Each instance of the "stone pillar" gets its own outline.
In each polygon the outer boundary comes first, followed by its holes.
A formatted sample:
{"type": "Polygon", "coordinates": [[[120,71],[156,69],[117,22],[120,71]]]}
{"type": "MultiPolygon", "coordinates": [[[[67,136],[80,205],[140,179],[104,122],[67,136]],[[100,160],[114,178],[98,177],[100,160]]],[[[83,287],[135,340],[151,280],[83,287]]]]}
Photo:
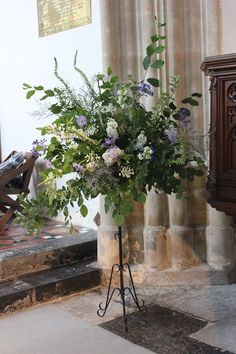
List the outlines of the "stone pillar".
{"type": "Polygon", "coordinates": [[[206,230],[207,252],[207,261],[210,266],[215,270],[222,270],[230,268],[234,265],[235,259],[235,248],[236,244],[235,239],[235,234],[233,226],[232,218],[224,213],[216,210],[209,205],[208,207],[209,217],[209,224],[206,230]]]}
{"type": "Polygon", "coordinates": [[[144,238],[144,261],[145,265],[162,269],[166,268],[168,263],[167,254],[167,243],[166,228],[168,225],[168,209],[167,198],[166,194],[162,193],[158,194],[152,189],[147,195],[147,199],[145,207],[145,215],[144,238]]]}
{"type": "MultiPolygon", "coordinates": [[[[98,263],[101,268],[105,270],[109,271],[113,264],[118,263],[118,240],[114,237],[118,230],[118,226],[115,223],[112,217],[112,209],[106,214],[104,207],[104,197],[100,196],[100,225],[98,228],[98,263]]],[[[128,238],[127,233],[125,228],[122,228],[123,248],[123,258],[124,262],[128,260],[128,238]]]]}
{"type": "Polygon", "coordinates": [[[180,269],[185,268],[191,266],[196,263],[196,258],[193,251],[193,229],[189,226],[188,205],[188,201],[185,199],[176,199],[175,194],[171,194],[168,198],[169,202],[169,209],[170,227],[168,231],[168,253],[170,262],[173,269],[180,269]]]}
{"type": "Polygon", "coordinates": [[[194,253],[197,258],[198,262],[201,263],[206,261],[206,237],[205,233],[206,225],[207,213],[206,202],[204,196],[206,181],[206,172],[203,176],[199,177],[195,177],[194,181],[189,184],[189,188],[190,198],[188,201],[189,218],[189,222],[192,228],[193,232],[193,247],[194,253]]]}
{"type": "Polygon", "coordinates": [[[134,208],[133,210],[126,219],[125,225],[126,227],[128,239],[129,249],[129,263],[134,264],[138,264],[143,263],[144,253],[143,239],[143,235],[144,215],[143,204],[135,202],[133,206],[134,208]]]}
{"type": "MultiPolygon", "coordinates": [[[[208,83],[200,71],[200,65],[203,58],[208,55],[218,54],[221,46],[221,29],[219,0],[204,1],[200,0],[124,0],[101,0],[103,59],[104,69],[109,65],[113,66],[113,71],[124,80],[129,73],[133,73],[138,80],[142,78],[142,59],[145,55],[145,48],[154,30],[154,15],[166,22],[167,48],[163,55],[166,65],[161,75],[163,83],[168,82],[171,75],[181,75],[181,84],[177,96],[177,101],[194,92],[202,92],[204,96],[199,107],[194,107],[192,117],[194,129],[189,133],[192,141],[196,142],[196,136],[203,136],[208,130],[208,83]]],[[[192,196],[192,201],[182,200],[176,200],[175,196],[156,195],[151,192],[148,196],[145,208],[144,246],[144,256],[141,245],[142,239],[141,233],[143,219],[140,205],[128,219],[128,223],[130,262],[141,262],[143,257],[146,265],[160,269],[171,264],[173,268],[178,269],[192,266],[200,261],[204,261],[206,254],[205,236],[206,218],[206,205],[201,195],[204,184],[203,180],[194,182],[190,189],[192,196]],[[165,235],[165,228],[170,224],[169,231],[165,235]]],[[[116,258],[117,252],[113,237],[115,227],[110,214],[104,215],[101,209],[102,224],[99,230],[99,264],[104,267],[110,266],[116,258]]],[[[222,226],[231,241],[232,229],[222,221],[222,226]]],[[[208,243],[207,257],[210,264],[211,255],[210,239],[208,243]]],[[[152,106],[157,97],[152,97],[147,106],[152,106]]],[[[210,233],[212,221],[206,232],[210,233]]]]}

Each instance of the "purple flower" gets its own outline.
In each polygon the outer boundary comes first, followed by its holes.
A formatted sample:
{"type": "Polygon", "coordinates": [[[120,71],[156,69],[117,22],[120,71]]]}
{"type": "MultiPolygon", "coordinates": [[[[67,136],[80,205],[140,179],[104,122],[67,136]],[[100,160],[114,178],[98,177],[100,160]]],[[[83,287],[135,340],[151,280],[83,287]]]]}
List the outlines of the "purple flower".
{"type": "Polygon", "coordinates": [[[36,139],[36,140],[32,142],[33,148],[40,147],[43,149],[47,148],[46,147],[46,139],[42,139],[40,140],[36,139]]]}
{"type": "Polygon", "coordinates": [[[184,121],[186,117],[189,117],[190,115],[190,111],[186,108],[183,107],[178,110],[180,111],[178,111],[173,115],[174,119],[181,121],[184,121]]]}
{"type": "Polygon", "coordinates": [[[46,141],[46,139],[40,139],[42,140],[35,139],[37,140],[33,141],[32,146],[33,144],[32,152],[35,157],[39,157],[37,156],[44,154],[47,148],[46,141]]]}
{"type": "Polygon", "coordinates": [[[79,163],[73,163],[73,165],[72,165],[75,171],[79,172],[83,172],[84,171],[84,167],[79,163]]]}
{"type": "Polygon", "coordinates": [[[39,156],[39,152],[33,149],[31,151],[33,156],[36,158],[40,157],[39,156]]]}
{"type": "Polygon", "coordinates": [[[143,82],[139,84],[137,88],[137,89],[139,92],[148,94],[152,96],[153,96],[153,92],[151,90],[151,86],[148,84],[143,82]]]}
{"type": "Polygon", "coordinates": [[[109,148],[113,143],[114,145],[114,139],[108,138],[106,138],[103,143],[103,146],[107,148],[109,148]]]}
{"type": "Polygon", "coordinates": [[[77,124],[81,127],[83,127],[87,124],[87,120],[86,116],[83,115],[79,115],[81,116],[78,116],[76,120],[77,124]]]}
{"type": "Polygon", "coordinates": [[[48,160],[45,160],[46,166],[46,168],[52,168],[53,167],[52,163],[48,160]]]}
{"type": "Polygon", "coordinates": [[[174,143],[177,139],[177,131],[175,129],[171,129],[166,132],[168,138],[171,143],[174,143]]]}

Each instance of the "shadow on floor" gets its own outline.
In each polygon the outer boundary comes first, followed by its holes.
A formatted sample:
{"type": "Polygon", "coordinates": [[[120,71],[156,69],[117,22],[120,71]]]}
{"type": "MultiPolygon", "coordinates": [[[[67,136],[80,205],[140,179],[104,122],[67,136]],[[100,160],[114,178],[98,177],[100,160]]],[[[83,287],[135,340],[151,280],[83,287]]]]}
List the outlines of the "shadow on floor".
{"type": "Polygon", "coordinates": [[[146,348],[156,353],[161,354],[212,354],[217,353],[232,354],[231,352],[210,346],[206,344],[190,338],[189,335],[199,330],[207,325],[207,322],[166,308],[156,305],[148,307],[148,312],[144,315],[138,312],[133,313],[128,315],[128,326],[129,330],[128,334],[125,333],[123,319],[123,317],[101,324],[102,327],[120,336],[125,338],[131,342],[146,348]]]}

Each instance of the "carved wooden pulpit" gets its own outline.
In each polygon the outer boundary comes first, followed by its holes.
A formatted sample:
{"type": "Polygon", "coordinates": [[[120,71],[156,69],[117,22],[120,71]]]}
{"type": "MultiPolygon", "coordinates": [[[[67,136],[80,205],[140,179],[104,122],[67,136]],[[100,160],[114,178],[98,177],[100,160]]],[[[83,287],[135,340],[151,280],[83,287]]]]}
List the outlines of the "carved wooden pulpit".
{"type": "Polygon", "coordinates": [[[207,200],[216,209],[232,216],[236,223],[236,54],[223,55],[208,57],[202,63],[201,68],[210,78],[211,111],[209,136],[210,138],[210,163],[207,184],[207,200]]]}

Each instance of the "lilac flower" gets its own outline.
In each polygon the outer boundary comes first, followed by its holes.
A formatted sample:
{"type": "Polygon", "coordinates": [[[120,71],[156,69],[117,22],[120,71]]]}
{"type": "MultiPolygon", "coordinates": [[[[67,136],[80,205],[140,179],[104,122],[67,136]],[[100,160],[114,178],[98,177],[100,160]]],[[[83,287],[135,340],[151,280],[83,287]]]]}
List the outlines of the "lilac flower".
{"type": "Polygon", "coordinates": [[[40,157],[39,156],[39,152],[33,149],[31,151],[33,156],[36,158],[40,157]]]}
{"type": "Polygon", "coordinates": [[[79,163],[73,163],[73,165],[72,165],[75,171],[79,172],[83,172],[84,171],[84,167],[79,163]]]}
{"type": "Polygon", "coordinates": [[[171,129],[166,132],[168,138],[171,143],[174,143],[177,139],[177,131],[175,129],[171,129]]]}
{"type": "Polygon", "coordinates": [[[143,82],[139,84],[137,88],[137,90],[141,92],[141,93],[145,93],[150,95],[153,96],[153,92],[151,90],[151,86],[148,84],[143,82]]]}
{"type": "Polygon", "coordinates": [[[46,141],[46,139],[40,139],[42,140],[35,139],[37,140],[33,141],[32,146],[33,144],[32,151],[32,152],[35,157],[39,157],[37,156],[44,154],[47,148],[46,141]]]}
{"type": "Polygon", "coordinates": [[[110,166],[119,160],[120,158],[124,153],[125,152],[118,147],[116,146],[112,146],[114,147],[110,147],[105,153],[103,153],[102,157],[104,161],[107,166],[110,166]]]}
{"type": "Polygon", "coordinates": [[[46,168],[52,168],[53,167],[52,163],[48,160],[45,160],[46,166],[46,168]]]}
{"type": "Polygon", "coordinates": [[[109,148],[113,143],[114,145],[115,140],[114,142],[114,139],[110,138],[105,138],[104,143],[103,141],[103,146],[107,148],[109,148]]]}
{"type": "Polygon", "coordinates": [[[186,119],[185,118],[190,116],[190,111],[186,108],[183,107],[179,109],[180,110],[176,112],[173,116],[176,120],[182,121],[186,119]]]}
{"type": "Polygon", "coordinates": [[[37,140],[33,141],[32,146],[33,144],[33,148],[40,147],[43,149],[46,149],[46,139],[40,139],[42,140],[35,139],[37,140]]]}
{"type": "Polygon", "coordinates": [[[87,121],[87,120],[86,116],[82,115],[81,115],[77,117],[76,121],[79,126],[83,128],[85,125],[86,127],[87,121]]]}

